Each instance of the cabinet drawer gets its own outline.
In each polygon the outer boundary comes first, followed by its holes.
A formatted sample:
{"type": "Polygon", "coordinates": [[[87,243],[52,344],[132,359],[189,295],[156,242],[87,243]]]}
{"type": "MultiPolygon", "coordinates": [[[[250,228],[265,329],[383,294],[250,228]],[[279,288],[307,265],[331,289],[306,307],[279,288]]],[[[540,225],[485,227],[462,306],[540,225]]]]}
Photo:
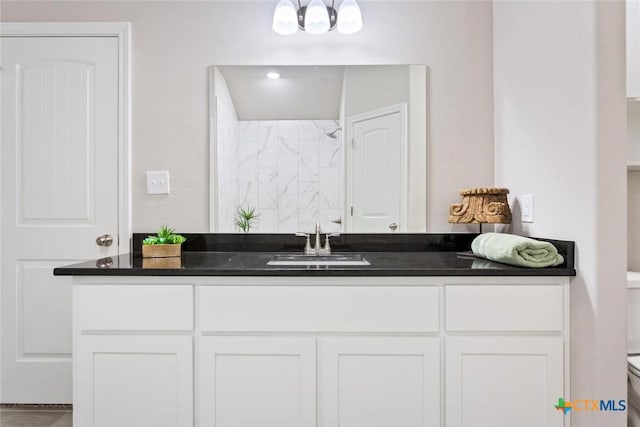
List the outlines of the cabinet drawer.
{"type": "Polygon", "coordinates": [[[77,287],[79,303],[78,322],[80,330],[163,331],[184,331],[193,329],[193,288],[189,285],[81,285],[77,287]]]}
{"type": "Polygon", "coordinates": [[[331,332],[437,332],[439,327],[439,290],[435,287],[424,287],[382,286],[378,287],[338,286],[308,286],[300,287],[278,286],[245,286],[241,287],[219,286],[203,286],[200,290],[200,326],[203,331],[236,331],[331,332]]]}
{"type": "Polygon", "coordinates": [[[561,286],[545,285],[533,285],[529,286],[513,285],[488,286],[482,285],[451,285],[445,287],[445,295],[446,329],[450,331],[561,331],[563,327],[563,291],[561,286]]]}

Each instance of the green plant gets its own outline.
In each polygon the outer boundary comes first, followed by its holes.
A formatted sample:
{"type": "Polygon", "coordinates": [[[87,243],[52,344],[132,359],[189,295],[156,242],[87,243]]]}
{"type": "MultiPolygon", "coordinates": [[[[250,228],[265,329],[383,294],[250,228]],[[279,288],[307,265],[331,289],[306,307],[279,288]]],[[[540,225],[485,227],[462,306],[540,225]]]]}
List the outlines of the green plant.
{"type": "Polygon", "coordinates": [[[186,239],[183,235],[175,234],[174,235],[175,229],[170,228],[166,225],[162,225],[159,230],[155,236],[149,236],[143,240],[143,245],[170,244],[180,244],[186,241],[186,239]]]}
{"type": "Polygon", "coordinates": [[[259,216],[255,208],[248,208],[238,207],[236,211],[235,220],[235,224],[238,229],[244,233],[248,233],[251,228],[255,225],[259,216]]]}

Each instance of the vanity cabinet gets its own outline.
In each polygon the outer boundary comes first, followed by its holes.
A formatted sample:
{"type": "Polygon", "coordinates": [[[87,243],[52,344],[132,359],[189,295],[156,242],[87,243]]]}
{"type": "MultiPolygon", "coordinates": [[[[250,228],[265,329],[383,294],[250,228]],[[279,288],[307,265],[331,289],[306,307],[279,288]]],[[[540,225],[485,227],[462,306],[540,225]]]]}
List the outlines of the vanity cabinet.
{"type": "Polygon", "coordinates": [[[564,396],[563,345],[562,337],[474,336],[470,337],[447,337],[446,342],[445,400],[447,427],[474,426],[511,427],[559,427],[565,425],[565,416],[554,408],[554,400],[564,396]]]}
{"type": "Polygon", "coordinates": [[[440,337],[347,337],[319,337],[319,401],[321,405],[318,426],[326,427],[341,426],[347,427],[366,426],[406,426],[427,427],[440,425],[440,337]]]}
{"type": "Polygon", "coordinates": [[[559,396],[570,400],[569,379],[568,277],[188,277],[76,277],[74,281],[74,418],[80,426],[150,426],[247,427],[262,426],[328,427],[535,426],[569,426],[570,418],[553,407],[559,396]]]}
{"type": "Polygon", "coordinates": [[[74,425],[110,427],[172,427],[193,425],[193,287],[186,285],[159,285],[152,282],[135,284],[114,280],[108,280],[100,284],[74,287],[74,425]]]}
{"type": "Polygon", "coordinates": [[[202,336],[199,341],[199,372],[197,377],[200,403],[198,410],[201,426],[267,426],[290,427],[311,427],[316,425],[316,348],[315,339],[311,337],[202,336]]]}
{"type": "Polygon", "coordinates": [[[478,285],[461,284],[445,285],[445,327],[446,331],[445,396],[447,426],[490,425],[494,427],[551,427],[564,426],[566,421],[550,400],[566,395],[564,368],[568,305],[567,289],[553,284],[527,285],[515,281],[511,284],[494,285],[490,284],[478,285]]]}
{"type": "Polygon", "coordinates": [[[74,425],[109,427],[172,427],[193,425],[193,339],[189,336],[110,335],[84,335],[76,347],[74,355],[74,425]]]}

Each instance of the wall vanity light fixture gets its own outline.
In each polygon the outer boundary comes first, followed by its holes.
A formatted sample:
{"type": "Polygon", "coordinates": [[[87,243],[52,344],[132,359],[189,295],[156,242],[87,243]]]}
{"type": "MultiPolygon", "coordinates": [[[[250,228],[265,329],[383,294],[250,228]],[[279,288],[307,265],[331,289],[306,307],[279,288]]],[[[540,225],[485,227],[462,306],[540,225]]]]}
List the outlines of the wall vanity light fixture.
{"type": "Polygon", "coordinates": [[[331,6],[326,6],[323,0],[311,0],[307,6],[302,6],[300,0],[297,0],[297,10],[291,0],[280,0],[275,8],[272,27],[275,32],[282,35],[291,35],[300,30],[313,34],[322,34],[335,29],[344,34],[352,34],[361,30],[363,26],[360,8],[356,0],[344,0],[337,11],[334,7],[335,0],[331,1],[331,6]]]}

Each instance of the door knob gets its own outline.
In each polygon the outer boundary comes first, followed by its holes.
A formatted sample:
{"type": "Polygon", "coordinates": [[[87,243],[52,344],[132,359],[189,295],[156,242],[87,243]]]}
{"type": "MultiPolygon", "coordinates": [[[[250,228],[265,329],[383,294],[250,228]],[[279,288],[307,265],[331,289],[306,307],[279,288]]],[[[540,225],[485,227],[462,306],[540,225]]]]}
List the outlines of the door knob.
{"type": "Polygon", "coordinates": [[[99,246],[103,246],[107,247],[111,246],[113,242],[113,238],[109,234],[105,234],[96,238],[96,244],[99,246]]]}
{"type": "Polygon", "coordinates": [[[389,225],[389,228],[393,231],[397,230],[398,226],[395,222],[389,225]]]}
{"type": "Polygon", "coordinates": [[[338,218],[330,221],[333,223],[338,224],[342,224],[342,222],[341,217],[338,218]]]}

